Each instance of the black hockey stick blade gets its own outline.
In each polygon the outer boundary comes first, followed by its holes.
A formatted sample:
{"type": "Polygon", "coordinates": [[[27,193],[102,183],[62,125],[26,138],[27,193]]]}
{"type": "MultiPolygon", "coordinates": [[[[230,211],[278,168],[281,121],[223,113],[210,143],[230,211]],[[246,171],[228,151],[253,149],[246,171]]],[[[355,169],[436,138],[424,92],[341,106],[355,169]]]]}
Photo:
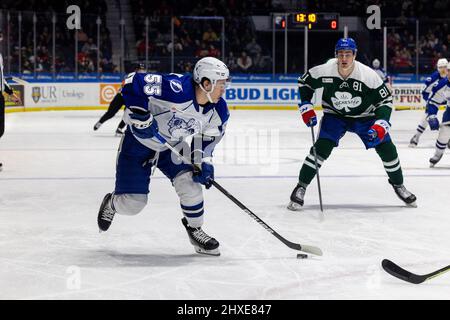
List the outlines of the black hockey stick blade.
{"type": "Polygon", "coordinates": [[[429,274],[423,275],[418,275],[408,271],[402,268],[393,262],[385,258],[382,262],[382,266],[385,271],[395,277],[410,283],[417,284],[423,283],[425,281],[431,279],[440,275],[450,270],[450,265],[429,274]]]}
{"type": "MultiPolygon", "coordinates": [[[[239,207],[256,221],[265,229],[272,234],[283,243],[287,246],[292,249],[297,250],[316,255],[322,256],[323,254],[320,248],[313,246],[306,245],[302,245],[295,243],[289,241],[280,235],[243,204],[232,195],[224,188],[219,184],[216,181],[212,180],[212,184],[221,192],[239,207]]],[[[158,133],[157,137],[164,145],[187,164],[191,165],[195,171],[196,170],[201,171],[201,169],[196,165],[190,162],[190,160],[183,156],[175,149],[162,137],[158,133]]]]}
{"type": "Polygon", "coordinates": [[[303,245],[296,243],[291,242],[286,239],[279,234],[274,230],[255,214],[226,190],[220,184],[213,180],[212,184],[227,197],[245,212],[257,222],[265,229],[287,246],[292,249],[320,256],[324,255],[323,254],[321,249],[317,247],[308,245],[303,245]]]}

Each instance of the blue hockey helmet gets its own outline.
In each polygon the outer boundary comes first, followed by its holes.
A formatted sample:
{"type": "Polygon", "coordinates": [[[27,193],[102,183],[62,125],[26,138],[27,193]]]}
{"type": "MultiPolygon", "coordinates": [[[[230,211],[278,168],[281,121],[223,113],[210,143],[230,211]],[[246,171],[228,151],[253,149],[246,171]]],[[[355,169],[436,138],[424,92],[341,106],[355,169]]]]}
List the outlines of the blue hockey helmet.
{"type": "Polygon", "coordinates": [[[357,46],[355,40],[351,38],[342,38],[338,40],[335,47],[335,53],[336,55],[339,50],[351,50],[355,55],[357,51],[357,46]]]}

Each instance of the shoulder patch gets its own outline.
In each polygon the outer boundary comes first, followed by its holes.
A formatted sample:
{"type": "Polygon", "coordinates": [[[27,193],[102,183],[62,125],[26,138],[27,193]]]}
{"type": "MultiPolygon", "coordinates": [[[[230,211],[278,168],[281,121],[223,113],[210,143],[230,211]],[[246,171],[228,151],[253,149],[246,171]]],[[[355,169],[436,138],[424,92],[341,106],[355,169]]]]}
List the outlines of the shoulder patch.
{"type": "Polygon", "coordinates": [[[183,87],[181,82],[179,81],[181,80],[173,79],[169,81],[172,91],[174,91],[176,93],[182,92],[183,91],[183,87]]]}

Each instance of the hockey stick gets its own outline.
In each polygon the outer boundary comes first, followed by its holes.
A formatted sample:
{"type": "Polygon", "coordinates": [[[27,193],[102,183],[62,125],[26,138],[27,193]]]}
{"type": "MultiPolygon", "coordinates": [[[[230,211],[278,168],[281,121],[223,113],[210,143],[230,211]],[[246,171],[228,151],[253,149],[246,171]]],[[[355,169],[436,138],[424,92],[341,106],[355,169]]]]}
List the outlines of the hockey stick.
{"type": "Polygon", "coordinates": [[[312,147],[313,151],[317,177],[318,189],[320,206],[321,214],[320,219],[322,220],[324,219],[323,212],[323,208],[322,197],[320,181],[319,170],[315,145],[315,140],[314,129],[312,125],[311,127],[312,143],[313,143],[312,147]]]}
{"type": "Polygon", "coordinates": [[[419,284],[426,281],[443,274],[446,272],[450,271],[450,265],[438,270],[428,274],[422,275],[418,275],[410,272],[402,268],[393,262],[385,258],[382,262],[382,266],[384,270],[393,276],[402,280],[415,284],[419,284]]]}
{"type": "MultiPolygon", "coordinates": [[[[283,237],[274,230],[243,204],[232,195],[224,188],[213,179],[212,184],[240,208],[244,211],[257,222],[265,229],[287,246],[292,249],[320,256],[323,254],[320,248],[314,246],[297,244],[289,241],[283,237]]],[[[188,159],[182,155],[166,141],[167,140],[158,133],[155,136],[160,142],[170,150],[177,156],[182,159],[185,163],[190,165],[196,170],[202,171],[198,166],[194,164],[188,159]]]]}

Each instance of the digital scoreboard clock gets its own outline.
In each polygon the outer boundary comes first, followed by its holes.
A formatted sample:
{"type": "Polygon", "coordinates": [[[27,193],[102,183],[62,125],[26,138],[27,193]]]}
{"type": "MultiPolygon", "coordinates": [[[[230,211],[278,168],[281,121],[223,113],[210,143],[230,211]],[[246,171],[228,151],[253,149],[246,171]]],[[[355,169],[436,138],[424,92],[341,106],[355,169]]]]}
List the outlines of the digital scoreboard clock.
{"type": "Polygon", "coordinates": [[[291,16],[290,23],[290,27],[294,28],[298,28],[302,27],[307,26],[309,30],[338,30],[339,24],[339,13],[325,13],[303,12],[298,12],[290,15],[291,16]]]}

